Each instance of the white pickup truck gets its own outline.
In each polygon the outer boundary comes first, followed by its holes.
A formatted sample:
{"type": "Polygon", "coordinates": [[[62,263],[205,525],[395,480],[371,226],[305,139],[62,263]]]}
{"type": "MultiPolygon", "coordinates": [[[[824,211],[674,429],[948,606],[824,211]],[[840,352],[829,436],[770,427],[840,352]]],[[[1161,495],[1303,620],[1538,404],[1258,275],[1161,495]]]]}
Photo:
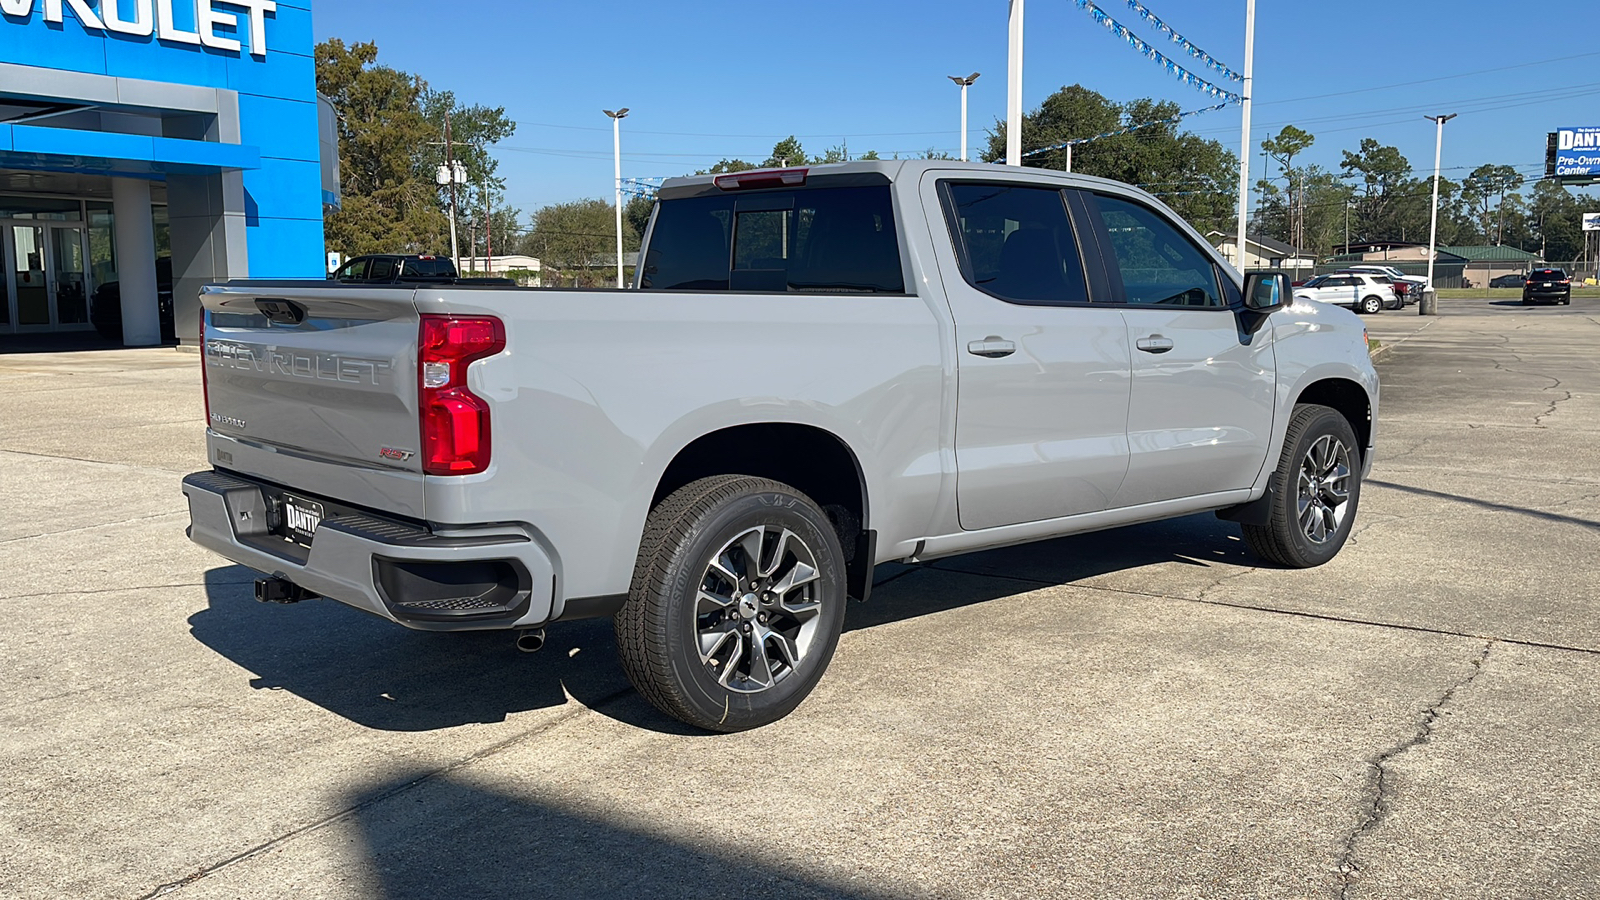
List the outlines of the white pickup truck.
{"type": "Polygon", "coordinates": [[[322,595],[418,630],[510,629],[531,650],[554,621],[611,615],[622,663],[634,685],[663,711],[702,728],[732,732],[772,722],[795,708],[820,680],[838,641],[847,598],[868,599],[874,567],[1208,511],[1240,522],[1249,545],[1271,564],[1310,568],[1332,559],[1349,535],[1372,458],[1379,387],[1360,320],[1347,309],[1293,302],[1286,275],[1237,273],[1161,202],[1124,184],[1061,173],[950,162],[880,161],[669,180],[662,188],[630,291],[244,281],[207,287],[202,297],[210,470],[185,478],[193,540],[261,573],[257,598],[285,603],[322,595]]]}

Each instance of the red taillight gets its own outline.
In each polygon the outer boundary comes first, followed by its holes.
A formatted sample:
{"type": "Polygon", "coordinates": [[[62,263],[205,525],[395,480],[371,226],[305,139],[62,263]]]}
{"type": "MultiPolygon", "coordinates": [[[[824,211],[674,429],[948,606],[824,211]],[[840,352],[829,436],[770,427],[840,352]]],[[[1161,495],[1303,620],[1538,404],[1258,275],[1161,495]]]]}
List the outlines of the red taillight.
{"type": "Polygon", "coordinates": [[[714,183],[717,188],[724,190],[802,186],[806,181],[809,168],[788,168],[790,169],[759,170],[720,175],[714,177],[714,183]]]}
{"type": "Polygon", "coordinates": [[[489,467],[491,449],[490,411],[487,404],[465,387],[470,363],[499,353],[507,346],[503,324],[496,318],[423,315],[419,335],[419,368],[420,408],[424,473],[431,475],[463,475],[481,473],[489,467]]]}

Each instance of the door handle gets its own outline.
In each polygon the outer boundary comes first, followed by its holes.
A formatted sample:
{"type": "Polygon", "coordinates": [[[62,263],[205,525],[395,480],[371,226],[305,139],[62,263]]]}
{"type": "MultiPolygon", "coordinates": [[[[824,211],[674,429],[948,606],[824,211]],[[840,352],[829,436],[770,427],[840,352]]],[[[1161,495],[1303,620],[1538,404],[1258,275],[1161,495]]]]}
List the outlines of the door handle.
{"type": "Polygon", "coordinates": [[[966,348],[971,354],[987,358],[1002,358],[1013,354],[1017,348],[1014,342],[1002,339],[996,335],[991,335],[980,341],[970,341],[966,348]]]}
{"type": "Polygon", "coordinates": [[[1166,353],[1175,347],[1173,340],[1157,334],[1136,340],[1136,345],[1139,350],[1155,354],[1166,353]]]}

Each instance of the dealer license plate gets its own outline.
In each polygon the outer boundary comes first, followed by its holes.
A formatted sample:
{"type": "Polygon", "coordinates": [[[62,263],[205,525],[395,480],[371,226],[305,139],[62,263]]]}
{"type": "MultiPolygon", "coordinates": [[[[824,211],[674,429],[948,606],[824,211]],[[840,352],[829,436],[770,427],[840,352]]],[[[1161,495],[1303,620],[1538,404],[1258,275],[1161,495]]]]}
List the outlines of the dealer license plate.
{"type": "Polygon", "coordinates": [[[285,493],[282,497],[284,534],[291,540],[309,546],[317,529],[326,514],[321,502],[312,501],[285,493]]]}

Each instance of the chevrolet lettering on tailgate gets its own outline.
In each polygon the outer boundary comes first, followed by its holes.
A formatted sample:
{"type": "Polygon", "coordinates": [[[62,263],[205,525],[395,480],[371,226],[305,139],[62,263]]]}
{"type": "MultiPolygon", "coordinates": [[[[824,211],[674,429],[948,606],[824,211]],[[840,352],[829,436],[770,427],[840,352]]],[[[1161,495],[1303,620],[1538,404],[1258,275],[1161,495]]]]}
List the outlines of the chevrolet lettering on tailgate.
{"type": "Polygon", "coordinates": [[[309,353],[284,350],[275,347],[212,339],[206,343],[205,350],[209,365],[307,379],[368,384],[380,387],[393,367],[391,361],[335,354],[309,353]]]}

